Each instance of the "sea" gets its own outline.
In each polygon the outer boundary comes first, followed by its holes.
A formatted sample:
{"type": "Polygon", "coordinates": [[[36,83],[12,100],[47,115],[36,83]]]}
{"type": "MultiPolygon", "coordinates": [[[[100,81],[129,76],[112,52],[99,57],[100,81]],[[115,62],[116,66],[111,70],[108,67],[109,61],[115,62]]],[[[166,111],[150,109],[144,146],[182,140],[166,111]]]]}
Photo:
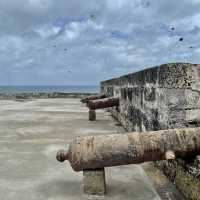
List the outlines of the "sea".
{"type": "Polygon", "coordinates": [[[48,93],[57,92],[74,93],[99,93],[100,91],[100,86],[94,85],[75,85],[55,86],[49,86],[51,85],[45,86],[40,86],[36,85],[38,86],[0,86],[0,93],[14,94],[21,93],[34,93],[41,92],[48,93]]]}

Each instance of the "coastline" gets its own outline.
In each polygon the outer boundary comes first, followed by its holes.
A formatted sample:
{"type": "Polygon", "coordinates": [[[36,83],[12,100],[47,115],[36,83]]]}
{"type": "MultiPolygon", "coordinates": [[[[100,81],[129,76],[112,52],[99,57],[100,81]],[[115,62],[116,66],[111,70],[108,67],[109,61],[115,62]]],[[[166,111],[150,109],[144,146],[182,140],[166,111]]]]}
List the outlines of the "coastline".
{"type": "Polygon", "coordinates": [[[82,98],[86,96],[95,95],[99,93],[86,92],[82,92],[78,93],[74,92],[75,93],[71,92],[23,92],[21,93],[0,93],[0,100],[7,100],[24,99],[40,99],[57,98],[82,98]]]}

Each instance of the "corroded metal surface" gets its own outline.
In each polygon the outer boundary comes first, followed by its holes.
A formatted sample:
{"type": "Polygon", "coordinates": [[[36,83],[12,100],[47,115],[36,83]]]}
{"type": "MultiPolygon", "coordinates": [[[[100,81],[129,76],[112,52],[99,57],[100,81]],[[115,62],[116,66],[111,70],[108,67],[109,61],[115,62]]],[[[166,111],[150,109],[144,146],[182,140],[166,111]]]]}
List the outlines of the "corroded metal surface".
{"type": "Polygon", "coordinates": [[[120,165],[135,164],[144,162],[148,161],[165,160],[166,158],[166,152],[172,151],[177,158],[182,157],[197,155],[200,153],[200,128],[186,128],[184,129],[175,129],[163,130],[152,132],[145,132],[141,133],[137,132],[125,134],[116,134],[104,136],[105,135],[93,136],[79,137],[75,139],[71,142],[67,151],[59,151],[57,155],[57,160],[60,161],[69,160],[72,167],[75,171],[81,171],[85,169],[94,169],[120,165]]]}
{"type": "Polygon", "coordinates": [[[85,98],[82,98],[81,101],[83,103],[87,103],[91,100],[93,100],[102,99],[108,97],[104,94],[99,94],[101,95],[92,95],[85,98]]]}
{"type": "Polygon", "coordinates": [[[112,107],[120,105],[119,104],[119,98],[114,98],[115,97],[111,98],[106,98],[97,100],[93,100],[89,101],[87,105],[90,109],[94,110],[99,109],[112,107]]]}

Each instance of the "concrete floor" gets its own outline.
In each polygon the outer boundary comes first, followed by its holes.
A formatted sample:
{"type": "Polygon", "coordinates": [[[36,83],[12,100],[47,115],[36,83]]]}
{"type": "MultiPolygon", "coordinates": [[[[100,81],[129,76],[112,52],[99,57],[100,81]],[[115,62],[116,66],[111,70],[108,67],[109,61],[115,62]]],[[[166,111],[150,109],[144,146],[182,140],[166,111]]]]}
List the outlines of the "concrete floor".
{"type": "MultiPolygon", "coordinates": [[[[72,170],[68,162],[62,164],[56,161],[55,157],[57,150],[67,146],[68,141],[72,138],[82,135],[91,135],[116,133],[125,131],[121,127],[117,126],[115,121],[113,121],[108,112],[101,111],[97,113],[97,121],[93,122],[88,122],[88,110],[85,106],[81,104],[79,99],[40,99],[36,100],[26,101],[0,100],[0,194],[0,200],[75,200],[86,199],[89,197],[82,195],[82,173],[77,173],[72,170]]],[[[139,200],[159,200],[160,198],[140,165],[131,165],[109,168],[106,169],[106,176],[108,187],[108,193],[105,199],[120,200],[126,200],[130,199],[139,200]]]]}

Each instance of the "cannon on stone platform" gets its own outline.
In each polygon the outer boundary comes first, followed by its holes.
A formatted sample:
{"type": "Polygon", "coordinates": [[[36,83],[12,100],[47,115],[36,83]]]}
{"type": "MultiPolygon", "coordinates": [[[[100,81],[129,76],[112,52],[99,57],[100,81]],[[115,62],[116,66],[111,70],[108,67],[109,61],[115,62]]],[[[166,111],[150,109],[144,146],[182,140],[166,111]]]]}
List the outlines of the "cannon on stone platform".
{"type": "Polygon", "coordinates": [[[151,161],[168,160],[178,158],[178,157],[183,158],[190,156],[197,156],[200,152],[200,128],[187,128],[183,129],[173,129],[139,133],[135,132],[126,134],[120,134],[93,136],[79,137],[71,141],[68,150],[59,150],[56,157],[59,162],[69,161],[74,171],[83,171],[84,177],[84,192],[88,194],[97,194],[101,195],[105,193],[106,189],[105,182],[105,175],[104,168],[109,167],[122,165],[135,164],[151,161]],[[94,180],[98,178],[98,182],[94,180]],[[94,185],[95,181],[98,185],[94,185]]]}
{"type": "Polygon", "coordinates": [[[113,97],[109,98],[105,98],[96,100],[89,100],[87,104],[87,105],[89,109],[89,120],[92,121],[96,120],[96,114],[95,110],[100,109],[108,108],[118,106],[119,104],[119,98],[113,97]]]}

